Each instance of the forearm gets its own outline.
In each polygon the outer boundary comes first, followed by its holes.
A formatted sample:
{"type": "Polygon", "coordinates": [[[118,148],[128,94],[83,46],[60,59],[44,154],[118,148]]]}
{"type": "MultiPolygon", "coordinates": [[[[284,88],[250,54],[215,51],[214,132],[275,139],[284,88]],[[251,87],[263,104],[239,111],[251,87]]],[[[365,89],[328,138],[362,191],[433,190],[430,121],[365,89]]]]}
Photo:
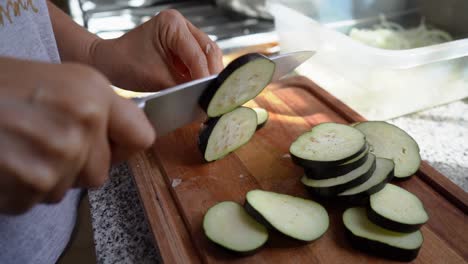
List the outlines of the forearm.
{"type": "Polygon", "coordinates": [[[100,38],[89,32],[84,28],[77,24],[66,14],[49,1],[47,2],[52,25],[60,56],[62,61],[78,62],[90,65],[92,65],[92,50],[95,44],[100,38]]]}

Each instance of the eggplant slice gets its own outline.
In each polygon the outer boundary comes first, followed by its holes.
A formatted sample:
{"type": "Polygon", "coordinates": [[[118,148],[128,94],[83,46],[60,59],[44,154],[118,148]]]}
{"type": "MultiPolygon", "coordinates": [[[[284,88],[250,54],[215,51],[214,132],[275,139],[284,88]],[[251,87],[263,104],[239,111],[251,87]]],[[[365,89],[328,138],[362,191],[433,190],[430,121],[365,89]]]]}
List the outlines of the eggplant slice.
{"type": "Polygon", "coordinates": [[[226,201],[217,204],[210,208],[206,213],[203,220],[203,229],[206,236],[215,243],[227,249],[238,252],[247,253],[252,252],[264,245],[268,238],[268,233],[267,229],[252,218],[245,210],[242,206],[234,202],[226,201]]]}
{"type": "Polygon", "coordinates": [[[369,121],[360,123],[354,126],[364,133],[368,142],[371,146],[371,152],[375,154],[377,157],[391,159],[395,162],[395,178],[405,178],[414,174],[419,168],[421,162],[420,151],[419,147],[414,139],[404,131],[396,126],[382,121],[369,121]]]}
{"type": "Polygon", "coordinates": [[[278,231],[282,234],[300,241],[305,241],[307,242],[315,240],[322,236],[327,230],[329,226],[329,217],[325,208],[320,204],[310,200],[283,194],[259,190],[252,190],[247,193],[246,200],[246,206],[247,212],[260,222],[268,227],[278,231]]]}
{"type": "Polygon", "coordinates": [[[257,130],[263,127],[266,123],[269,117],[269,114],[267,110],[263,108],[257,107],[253,107],[252,109],[256,112],[257,116],[257,130]]]}
{"type": "Polygon", "coordinates": [[[256,53],[250,53],[242,56],[231,62],[218,76],[202,94],[199,101],[200,105],[206,112],[209,117],[217,117],[229,112],[241,105],[257,96],[272,80],[273,75],[275,71],[275,63],[263,55],[256,53]]]}
{"type": "Polygon", "coordinates": [[[315,179],[324,179],[333,178],[338,176],[343,175],[355,169],[364,164],[368,157],[369,147],[366,143],[366,149],[358,156],[348,161],[333,167],[304,167],[305,174],[308,178],[315,179]]]}
{"type": "Polygon", "coordinates": [[[372,222],[385,228],[391,230],[398,232],[412,232],[419,229],[422,225],[428,221],[429,217],[424,208],[423,204],[418,197],[402,188],[392,184],[386,184],[382,190],[370,196],[370,205],[368,209],[368,217],[372,222]]]}
{"type": "Polygon", "coordinates": [[[200,149],[203,154],[206,161],[213,161],[221,158],[240,147],[249,141],[256,131],[257,125],[257,116],[254,110],[246,107],[240,107],[218,118],[209,119],[205,124],[199,136],[199,145],[200,149]]]}
{"type": "Polygon", "coordinates": [[[335,166],[348,161],[360,155],[366,148],[366,144],[365,135],[358,130],[350,126],[336,123],[322,123],[313,127],[311,131],[305,133],[300,136],[291,144],[290,149],[292,160],[297,164],[304,167],[328,167],[335,166]]]}
{"type": "Polygon", "coordinates": [[[423,242],[423,238],[422,234],[419,230],[411,233],[401,233],[388,230],[372,223],[367,217],[365,208],[359,207],[354,207],[346,210],[343,214],[343,220],[346,231],[347,238],[349,239],[353,247],[371,254],[381,256],[389,259],[401,261],[410,261],[416,258],[423,242]]]}
{"type": "Polygon", "coordinates": [[[352,171],[348,173],[334,178],[324,179],[319,180],[311,179],[304,175],[301,179],[301,181],[307,188],[311,193],[321,196],[328,197],[336,195],[350,188],[357,186],[366,181],[370,178],[374,171],[376,166],[376,160],[375,155],[370,153],[368,158],[364,164],[352,171]]]}
{"type": "Polygon", "coordinates": [[[345,199],[362,200],[358,198],[367,198],[371,195],[381,190],[385,187],[386,183],[390,181],[393,177],[394,166],[394,162],[392,160],[380,158],[376,158],[376,167],[373,173],[369,179],[363,183],[359,185],[349,189],[339,194],[340,197],[345,199]]]}

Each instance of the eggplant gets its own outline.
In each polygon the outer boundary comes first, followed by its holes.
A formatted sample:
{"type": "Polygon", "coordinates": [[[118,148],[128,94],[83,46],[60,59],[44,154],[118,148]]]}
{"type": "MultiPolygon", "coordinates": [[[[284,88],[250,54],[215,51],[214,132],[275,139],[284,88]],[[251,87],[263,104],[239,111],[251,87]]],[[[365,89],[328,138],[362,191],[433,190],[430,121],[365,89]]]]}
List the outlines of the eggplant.
{"type": "Polygon", "coordinates": [[[339,165],[357,157],[366,150],[366,144],[365,135],[357,129],[346,125],[335,123],[322,123],[313,127],[312,130],[301,135],[290,145],[290,152],[293,162],[300,166],[309,168],[312,167],[330,167],[339,165]]]}
{"type": "Polygon", "coordinates": [[[304,167],[305,174],[308,178],[315,179],[324,179],[333,178],[338,176],[343,175],[355,169],[364,164],[368,157],[369,147],[366,143],[366,149],[358,156],[348,161],[333,167],[304,167]]]}
{"type": "Polygon", "coordinates": [[[257,125],[257,116],[254,110],[246,107],[240,107],[220,117],[209,119],[203,126],[199,135],[198,145],[200,150],[203,154],[206,161],[210,162],[221,158],[240,147],[249,141],[256,131],[257,125]]]}
{"type": "Polygon", "coordinates": [[[251,108],[256,112],[257,116],[257,130],[263,127],[266,123],[268,121],[269,115],[268,111],[266,109],[258,107],[253,107],[255,108],[251,108]]]}
{"type": "Polygon", "coordinates": [[[364,204],[368,202],[369,196],[383,189],[388,182],[393,178],[394,164],[392,160],[380,158],[376,158],[376,167],[374,171],[368,180],[357,186],[350,188],[343,192],[337,195],[338,197],[349,202],[360,204],[364,204]]]}
{"type": "Polygon", "coordinates": [[[275,69],[275,63],[263,55],[256,53],[251,53],[241,56],[233,61],[219,74],[217,78],[212,81],[208,87],[202,94],[199,100],[199,104],[206,112],[209,117],[217,117],[229,112],[257,96],[272,80],[275,69]]]}
{"type": "Polygon", "coordinates": [[[361,131],[366,135],[366,139],[371,146],[371,152],[375,154],[377,157],[390,159],[395,162],[395,178],[400,179],[404,179],[410,177],[419,169],[421,161],[419,146],[411,136],[401,129],[394,125],[381,121],[369,121],[365,122],[361,122],[354,127],[361,131]]]}
{"type": "Polygon", "coordinates": [[[370,178],[374,171],[376,166],[375,157],[373,154],[369,154],[368,158],[364,164],[352,171],[346,174],[333,178],[319,180],[311,179],[304,175],[301,179],[301,181],[307,188],[310,193],[320,196],[325,197],[329,197],[334,196],[350,188],[357,186],[366,181],[370,178]]]}
{"type": "Polygon", "coordinates": [[[387,229],[399,232],[412,232],[418,230],[422,225],[428,221],[429,217],[420,199],[413,194],[402,188],[392,184],[386,184],[382,190],[370,196],[370,201],[367,214],[370,221],[387,229]]]}
{"type": "Polygon", "coordinates": [[[325,208],[314,201],[288,195],[260,190],[252,190],[247,193],[245,207],[248,213],[258,221],[268,228],[275,230],[286,236],[302,242],[309,242],[317,239],[323,235],[327,230],[329,226],[329,217],[325,208]]]}
{"type": "Polygon", "coordinates": [[[213,242],[229,250],[246,254],[254,252],[265,244],[268,239],[268,233],[267,229],[252,218],[241,205],[231,201],[224,201],[212,206],[206,213],[203,219],[203,229],[206,236],[213,242]]]}
{"type": "Polygon", "coordinates": [[[365,208],[361,207],[354,207],[346,210],[343,214],[343,221],[345,228],[346,236],[352,246],[367,253],[383,257],[388,259],[400,261],[413,261],[417,256],[424,240],[422,234],[419,230],[409,233],[400,233],[385,229],[371,222],[367,217],[365,208]]]}

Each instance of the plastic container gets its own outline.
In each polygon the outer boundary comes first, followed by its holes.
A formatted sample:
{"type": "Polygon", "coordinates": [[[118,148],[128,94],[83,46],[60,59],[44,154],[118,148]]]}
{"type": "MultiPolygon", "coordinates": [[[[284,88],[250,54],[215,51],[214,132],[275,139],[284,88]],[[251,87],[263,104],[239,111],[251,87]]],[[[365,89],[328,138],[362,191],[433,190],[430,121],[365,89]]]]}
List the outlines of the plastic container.
{"type": "MultiPolygon", "coordinates": [[[[387,50],[371,47],[354,40],[345,34],[353,27],[366,27],[379,22],[377,14],[385,14],[389,20],[400,22],[405,26],[415,26],[421,21],[420,7],[416,5],[405,5],[400,1],[393,1],[395,5],[389,5],[392,1],[385,1],[385,9],[379,10],[372,6],[372,14],[364,9],[351,8],[345,4],[353,1],[341,1],[335,6],[330,6],[334,1],[293,1],[297,5],[301,2],[300,12],[277,3],[268,3],[268,8],[275,19],[275,27],[280,40],[281,52],[287,52],[301,50],[316,50],[317,54],[298,69],[299,73],[308,77],[358,112],[369,120],[385,120],[434,106],[468,97],[468,39],[459,39],[446,43],[413,49],[401,50],[387,50]],[[322,8],[317,3],[327,2],[328,6],[322,8]],[[310,17],[321,19],[322,24],[310,17]],[[342,10],[351,10],[349,14],[342,10]]],[[[431,23],[426,17],[426,22],[431,23]]]]}

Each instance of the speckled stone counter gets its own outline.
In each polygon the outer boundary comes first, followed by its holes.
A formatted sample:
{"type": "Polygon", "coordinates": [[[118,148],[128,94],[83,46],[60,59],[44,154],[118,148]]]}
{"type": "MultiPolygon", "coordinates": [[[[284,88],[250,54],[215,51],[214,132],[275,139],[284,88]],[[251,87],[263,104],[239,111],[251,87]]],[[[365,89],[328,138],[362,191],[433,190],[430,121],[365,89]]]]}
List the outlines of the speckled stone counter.
{"type": "MultiPolygon", "coordinates": [[[[144,215],[142,207],[139,201],[138,194],[127,166],[124,164],[111,169],[110,179],[105,186],[97,190],[90,191],[89,195],[98,263],[157,263],[161,261],[144,215]]],[[[414,137],[420,146],[422,158],[466,191],[468,191],[468,99],[452,103],[391,120],[390,122],[402,128],[414,137]]]]}
{"type": "Polygon", "coordinates": [[[140,203],[138,194],[131,176],[131,172],[126,164],[122,164],[113,168],[110,173],[110,179],[101,189],[88,191],[90,204],[96,251],[97,263],[161,263],[151,232],[145,218],[143,209],[140,203]]]}

